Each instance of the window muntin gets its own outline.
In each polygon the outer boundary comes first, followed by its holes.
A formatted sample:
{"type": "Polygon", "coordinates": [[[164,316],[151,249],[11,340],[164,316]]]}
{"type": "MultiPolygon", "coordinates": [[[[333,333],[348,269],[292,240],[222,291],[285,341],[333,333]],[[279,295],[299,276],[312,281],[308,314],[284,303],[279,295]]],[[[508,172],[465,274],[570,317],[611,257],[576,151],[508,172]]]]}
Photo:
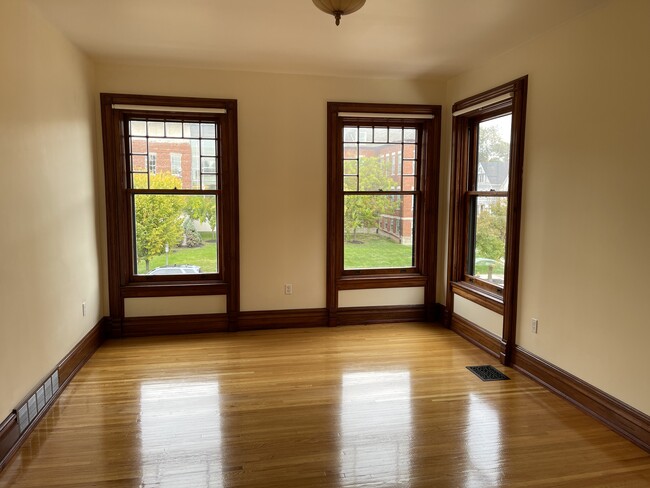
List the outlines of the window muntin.
{"type": "Polygon", "coordinates": [[[131,195],[130,210],[133,231],[131,237],[132,268],[131,273],[136,279],[175,275],[188,279],[188,275],[219,274],[218,210],[219,200],[219,120],[189,120],[181,116],[161,118],[125,114],[125,121],[129,167],[128,190],[131,195]]]}
{"type": "Polygon", "coordinates": [[[412,224],[416,211],[415,203],[419,190],[419,163],[418,128],[410,125],[346,124],[342,128],[342,158],[340,165],[342,170],[343,222],[344,239],[343,250],[343,271],[384,270],[412,268],[416,267],[415,230],[412,224]],[[396,226],[396,220],[407,220],[409,225],[396,226]]]}

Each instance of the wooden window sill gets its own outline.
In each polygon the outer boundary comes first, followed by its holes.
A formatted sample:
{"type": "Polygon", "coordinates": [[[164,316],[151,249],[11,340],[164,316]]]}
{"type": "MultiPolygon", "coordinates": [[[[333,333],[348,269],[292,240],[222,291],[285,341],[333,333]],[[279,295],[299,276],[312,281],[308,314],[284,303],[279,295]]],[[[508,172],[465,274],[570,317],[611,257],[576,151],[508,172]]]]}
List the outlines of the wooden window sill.
{"type": "Polygon", "coordinates": [[[391,288],[424,286],[427,281],[427,277],[420,274],[391,274],[389,275],[357,275],[340,277],[337,282],[337,289],[342,290],[358,289],[377,288],[391,288]]]}
{"type": "Polygon", "coordinates": [[[503,297],[490,292],[475,285],[464,282],[451,282],[451,288],[453,293],[482,306],[501,315],[504,315],[504,306],[503,297]]]}
{"type": "Polygon", "coordinates": [[[177,282],[143,283],[133,283],[121,286],[121,294],[123,298],[144,297],[177,296],[206,295],[218,295],[227,294],[229,290],[229,285],[222,281],[207,281],[203,282],[193,282],[189,283],[177,282]]]}

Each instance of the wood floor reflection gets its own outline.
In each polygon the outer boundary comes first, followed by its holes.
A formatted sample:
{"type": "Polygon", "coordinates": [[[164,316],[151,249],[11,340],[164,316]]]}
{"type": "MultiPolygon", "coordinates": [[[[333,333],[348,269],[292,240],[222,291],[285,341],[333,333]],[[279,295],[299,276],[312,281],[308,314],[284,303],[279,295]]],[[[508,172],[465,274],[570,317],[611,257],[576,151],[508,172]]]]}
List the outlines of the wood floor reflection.
{"type": "Polygon", "coordinates": [[[650,456],[578,410],[511,369],[505,368],[450,331],[426,324],[395,324],[372,326],[285,330],[108,341],[86,364],[0,477],[0,487],[399,487],[650,487],[650,456]],[[464,366],[491,363],[512,378],[508,381],[482,382],[464,366]]]}

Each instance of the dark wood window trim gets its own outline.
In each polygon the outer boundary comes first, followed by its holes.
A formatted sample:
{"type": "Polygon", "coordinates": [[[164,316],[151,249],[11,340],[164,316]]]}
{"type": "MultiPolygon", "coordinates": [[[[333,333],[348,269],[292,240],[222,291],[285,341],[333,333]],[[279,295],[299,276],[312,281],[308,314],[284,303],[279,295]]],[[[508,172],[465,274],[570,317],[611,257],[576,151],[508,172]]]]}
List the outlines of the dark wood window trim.
{"type": "Polygon", "coordinates": [[[527,85],[527,75],[513,81],[455,103],[452,109],[453,113],[462,112],[452,118],[452,169],[450,203],[450,233],[449,238],[447,308],[452,315],[454,293],[496,312],[504,315],[501,361],[507,365],[511,362],[515,344],[519,256],[519,241],[521,213],[527,85]],[[510,153],[508,198],[504,287],[500,291],[497,286],[473,283],[465,273],[466,259],[468,248],[468,196],[476,192],[469,191],[471,157],[470,153],[472,125],[482,120],[506,113],[512,113],[512,125],[510,153]]]}
{"type": "Polygon", "coordinates": [[[427,105],[378,104],[328,102],[328,221],[327,270],[327,304],[330,325],[337,325],[336,315],[338,308],[338,291],[345,290],[379,288],[424,287],[427,317],[432,317],[435,301],[436,251],[438,183],[440,144],[440,125],[441,107],[427,105]],[[342,146],[341,131],[344,123],[387,124],[393,123],[399,125],[415,123],[420,129],[420,198],[416,208],[415,237],[415,266],[406,268],[386,270],[343,270],[343,178],[340,166],[342,146]],[[356,120],[352,114],[340,118],[339,113],[364,114],[356,120]],[[394,118],[398,114],[404,114],[405,118],[394,118]]]}
{"type": "Polygon", "coordinates": [[[504,311],[503,300],[501,296],[490,292],[480,287],[475,286],[470,283],[463,281],[453,282],[451,284],[452,293],[474,302],[484,307],[501,315],[503,315],[504,311]]]}
{"type": "MultiPolygon", "coordinates": [[[[239,306],[239,250],[237,116],[237,100],[114,94],[100,94],[103,137],[103,145],[107,214],[107,236],[110,315],[113,330],[119,330],[124,319],[124,299],[139,297],[211,295],[226,294],[229,319],[230,324],[235,324],[239,306]],[[218,257],[219,267],[217,274],[192,275],[192,279],[188,279],[188,275],[159,277],[149,276],[134,276],[132,269],[132,235],[130,209],[130,191],[126,182],[128,177],[124,145],[124,126],[125,114],[136,114],[139,107],[158,107],[156,115],[171,117],[185,116],[189,118],[202,118],[211,117],[219,121],[221,153],[221,187],[214,193],[219,195],[218,257]],[[199,109],[223,109],[225,113],[211,116],[182,111],[182,108],[199,109]],[[129,106],[133,108],[121,109],[113,106],[129,106]],[[159,107],[169,107],[174,110],[164,111],[159,107]]],[[[142,114],[151,116],[153,112],[143,109],[142,114]]]]}

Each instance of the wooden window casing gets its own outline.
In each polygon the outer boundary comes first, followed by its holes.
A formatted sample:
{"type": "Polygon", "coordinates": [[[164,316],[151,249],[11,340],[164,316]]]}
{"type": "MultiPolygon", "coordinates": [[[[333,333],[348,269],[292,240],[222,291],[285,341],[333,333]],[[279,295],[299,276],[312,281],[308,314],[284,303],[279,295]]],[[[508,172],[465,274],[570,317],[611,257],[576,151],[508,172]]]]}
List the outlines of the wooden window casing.
{"type": "MultiPolygon", "coordinates": [[[[435,286],[437,222],[438,176],[440,145],[440,106],[347,103],[329,102],[328,107],[328,224],[327,267],[327,305],[330,316],[330,324],[335,326],[339,291],[369,288],[424,287],[426,312],[432,316],[435,302],[435,286]],[[358,194],[375,195],[384,195],[395,198],[405,195],[415,195],[413,230],[413,266],[393,268],[344,269],[344,195],[355,193],[344,190],[343,145],[343,129],[345,125],[352,126],[398,128],[417,128],[417,156],[413,159],[419,166],[415,169],[417,185],[413,190],[407,190],[390,188],[374,191],[359,191],[358,194]]],[[[379,219],[378,226],[382,231],[395,232],[396,226],[395,219],[387,216],[379,219]]],[[[389,173],[396,174],[393,168],[397,161],[398,155],[396,151],[386,156],[389,173]]],[[[371,143],[359,134],[359,142],[371,143]]]]}
{"type": "MultiPolygon", "coordinates": [[[[108,270],[110,311],[113,332],[118,334],[124,315],[124,299],[138,297],[213,295],[226,294],[228,314],[234,317],[239,309],[239,243],[237,145],[237,100],[227,100],[112,94],[101,94],[101,99],[107,216],[108,270]],[[134,196],[138,194],[175,195],[199,195],[214,196],[217,214],[217,273],[166,275],[136,275],[134,249],[134,196]],[[146,189],[134,188],[129,159],[130,154],[127,124],[132,119],[140,120],[147,119],[151,120],[209,122],[215,123],[218,131],[218,184],[214,188],[210,185],[203,185],[199,188],[173,189],[146,189]],[[160,108],[169,107],[169,112],[160,108]]],[[[160,154],[154,156],[155,172],[160,165],[160,154]]],[[[149,159],[148,171],[152,170],[149,159]]]]}
{"type": "Polygon", "coordinates": [[[453,312],[453,294],[458,295],[481,305],[504,316],[503,334],[501,349],[501,361],[508,365],[514,349],[516,327],[516,301],[518,285],[519,246],[523,174],[525,121],[526,113],[527,76],[455,103],[452,109],[453,113],[462,112],[452,118],[452,147],[451,151],[452,169],[450,203],[450,223],[448,269],[447,308],[450,317],[453,312]],[[504,283],[502,287],[477,278],[467,272],[469,255],[471,199],[481,196],[507,197],[507,209],[504,283]],[[477,152],[478,123],[501,116],[512,113],[508,179],[508,191],[479,192],[475,184],[478,179],[477,152]]]}

